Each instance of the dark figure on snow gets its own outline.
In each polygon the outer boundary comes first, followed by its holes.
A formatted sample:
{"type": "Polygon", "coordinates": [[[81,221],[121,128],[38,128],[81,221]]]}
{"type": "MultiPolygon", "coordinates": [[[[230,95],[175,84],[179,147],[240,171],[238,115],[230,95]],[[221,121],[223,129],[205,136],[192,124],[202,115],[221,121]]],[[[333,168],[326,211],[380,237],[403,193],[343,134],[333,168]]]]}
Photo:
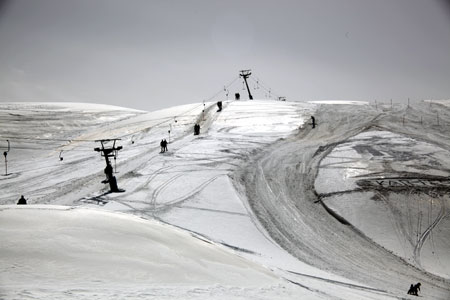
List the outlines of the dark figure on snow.
{"type": "Polygon", "coordinates": [[[314,116],[311,116],[312,125],[311,123],[313,129],[314,127],[315,129],[316,124],[314,116]]]}
{"type": "Polygon", "coordinates": [[[164,152],[167,151],[168,151],[168,146],[167,148],[168,142],[165,140],[167,139],[163,139],[164,152]]]}
{"type": "Polygon", "coordinates": [[[415,285],[414,286],[414,291],[413,295],[419,296],[418,295],[418,293],[420,290],[421,283],[420,282],[415,285]]]}
{"type": "Polygon", "coordinates": [[[223,111],[222,110],[222,101],[218,101],[217,104],[218,108],[217,112],[223,111]]]}
{"type": "Polygon", "coordinates": [[[165,151],[164,140],[161,140],[160,145],[161,149],[160,153],[163,153],[165,151]]]}
{"type": "Polygon", "coordinates": [[[27,204],[27,200],[25,199],[23,195],[22,194],[19,200],[18,199],[17,205],[25,205],[27,204]]]}
{"type": "Polygon", "coordinates": [[[240,94],[239,93],[235,93],[235,100],[240,100],[240,94]]]}
{"type": "Polygon", "coordinates": [[[195,124],[194,127],[194,135],[199,135],[200,133],[200,126],[199,124],[195,124]]]}
{"type": "Polygon", "coordinates": [[[407,294],[412,295],[414,289],[414,285],[412,284],[411,284],[409,289],[407,293],[407,294]]]}
{"type": "Polygon", "coordinates": [[[418,293],[420,290],[421,283],[420,282],[414,285],[412,283],[409,290],[408,289],[408,294],[418,296],[418,293]]]}
{"type": "Polygon", "coordinates": [[[107,164],[107,165],[104,170],[104,172],[106,176],[107,180],[106,179],[104,183],[106,183],[110,181],[113,176],[113,169],[111,165],[112,164],[107,164]]]}

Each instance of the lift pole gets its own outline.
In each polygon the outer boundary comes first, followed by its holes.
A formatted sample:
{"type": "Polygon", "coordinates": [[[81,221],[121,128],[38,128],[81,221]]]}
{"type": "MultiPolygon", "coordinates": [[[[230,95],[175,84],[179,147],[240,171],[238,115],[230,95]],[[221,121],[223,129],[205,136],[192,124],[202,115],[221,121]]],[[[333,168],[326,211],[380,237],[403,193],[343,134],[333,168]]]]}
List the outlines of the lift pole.
{"type": "Polygon", "coordinates": [[[107,178],[101,182],[103,183],[109,183],[111,192],[124,192],[118,188],[116,179],[113,175],[113,168],[110,161],[109,157],[116,157],[118,151],[122,149],[122,146],[116,146],[116,141],[121,139],[105,139],[101,140],[95,140],[101,143],[101,148],[99,147],[94,148],[94,151],[101,152],[101,156],[105,157],[106,167],[104,171],[107,178]],[[113,146],[108,148],[105,147],[106,142],[107,143],[111,141],[113,142],[113,146]]]}
{"type": "Polygon", "coordinates": [[[253,100],[253,96],[252,96],[247,82],[247,78],[251,75],[251,70],[241,70],[240,73],[240,77],[243,77],[249,96],[249,99],[252,100],[253,100]]]}

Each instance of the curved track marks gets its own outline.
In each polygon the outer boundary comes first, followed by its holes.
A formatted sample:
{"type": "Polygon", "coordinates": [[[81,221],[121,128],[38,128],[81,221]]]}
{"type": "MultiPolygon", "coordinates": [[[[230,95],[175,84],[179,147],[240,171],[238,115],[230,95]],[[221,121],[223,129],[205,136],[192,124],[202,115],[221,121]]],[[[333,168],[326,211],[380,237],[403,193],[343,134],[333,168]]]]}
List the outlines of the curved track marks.
{"type": "Polygon", "coordinates": [[[318,196],[315,192],[314,183],[320,161],[338,144],[359,133],[377,125],[377,122],[383,115],[366,107],[350,111],[343,106],[322,106],[316,117],[320,125],[313,130],[306,128],[293,138],[277,143],[250,161],[236,176],[245,187],[248,200],[254,212],[273,239],[294,256],[307,263],[373,287],[382,287],[391,293],[403,295],[412,278],[418,279],[432,290],[430,294],[435,299],[447,299],[450,294],[449,282],[419,270],[371,241],[354,228],[341,223],[333,217],[317,202],[318,196]]]}
{"type": "Polygon", "coordinates": [[[420,253],[423,246],[425,242],[434,228],[436,228],[436,227],[446,215],[446,208],[445,201],[441,198],[439,198],[441,208],[437,217],[431,225],[425,229],[425,230],[420,236],[414,249],[414,258],[416,262],[420,265],[420,253]]]}

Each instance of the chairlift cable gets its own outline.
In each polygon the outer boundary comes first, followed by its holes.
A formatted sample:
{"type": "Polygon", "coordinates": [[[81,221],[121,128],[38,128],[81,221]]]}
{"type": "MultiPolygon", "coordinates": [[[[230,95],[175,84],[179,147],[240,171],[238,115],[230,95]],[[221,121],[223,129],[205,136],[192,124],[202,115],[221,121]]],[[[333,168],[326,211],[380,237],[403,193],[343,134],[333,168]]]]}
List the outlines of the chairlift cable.
{"type": "MultiPolygon", "coordinates": [[[[204,104],[204,102],[209,102],[220,94],[225,91],[240,78],[238,76],[235,78],[226,85],[218,92],[209,98],[198,105],[182,113],[175,116],[175,118],[182,116],[185,116],[192,111],[193,111],[204,104]]],[[[145,129],[147,129],[159,126],[166,123],[171,122],[172,118],[171,116],[170,118],[166,118],[162,121],[146,128],[145,129]]],[[[127,137],[131,135],[134,135],[138,133],[143,131],[144,129],[140,129],[124,135],[118,137],[123,138],[127,137]]]]}
{"type": "MultiPolygon", "coordinates": [[[[275,96],[278,97],[277,93],[274,93],[272,89],[264,84],[263,85],[260,81],[259,84],[260,88],[262,88],[265,92],[270,93],[270,94],[275,96]]],[[[257,82],[256,80],[252,78],[253,81],[256,82],[257,82]]],[[[259,79],[258,80],[259,82],[259,79]]]]}
{"type": "MultiPolygon", "coordinates": [[[[63,144],[39,143],[33,142],[21,141],[18,147],[16,143],[16,146],[13,148],[22,150],[27,149],[50,150],[55,149],[55,151],[61,151],[57,149],[60,149],[70,147],[81,149],[91,149],[91,147],[80,145],[63,144]]],[[[72,150],[71,148],[70,151],[72,150]]]]}
{"type": "Polygon", "coordinates": [[[226,92],[227,89],[239,79],[239,76],[238,76],[235,78],[226,85],[225,85],[223,89],[222,89],[206,100],[206,102],[208,102],[215,98],[219,95],[224,92],[226,92]]]}
{"type": "MultiPolygon", "coordinates": [[[[0,139],[2,138],[14,140],[36,141],[59,142],[68,142],[69,145],[61,145],[57,146],[55,145],[57,149],[53,149],[38,147],[29,147],[21,146],[15,147],[15,149],[24,150],[43,150],[56,151],[60,148],[66,147],[74,142],[97,142],[93,139],[68,139],[46,138],[22,137],[1,137],[0,135],[0,139]]],[[[172,121],[172,117],[168,117],[166,118],[160,118],[163,120],[160,122],[152,125],[143,129],[140,129],[118,137],[121,138],[132,136],[145,130],[160,126],[161,125],[172,121]]],[[[223,92],[227,92],[230,86],[234,84],[241,76],[237,76],[231,81],[222,89],[218,92],[206,100],[205,102],[208,102],[216,97],[223,92]]],[[[174,117],[175,118],[186,115],[204,104],[204,102],[174,117]]],[[[86,150],[80,149],[72,149],[69,151],[78,151],[83,152],[92,151],[86,147],[86,150]]],[[[76,148],[82,148],[83,146],[77,144],[76,148]]]]}
{"type": "MultiPolygon", "coordinates": [[[[94,142],[97,140],[91,139],[58,139],[44,138],[22,137],[4,137],[0,136],[0,139],[22,140],[37,141],[43,141],[66,142],[70,143],[75,142],[94,142]]],[[[161,118],[163,121],[152,125],[143,129],[140,129],[118,137],[121,138],[136,134],[142,132],[143,130],[159,126],[172,120],[172,117],[165,118],[161,118]]],[[[222,89],[211,97],[204,102],[208,102],[213,99],[225,90],[225,91],[240,78],[238,76],[224,86],[224,89],[222,89]]],[[[196,109],[204,103],[202,103],[176,116],[177,117],[183,116],[192,111],[196,109]]],[[[33,148],[39,150],[48,150],[50,149],[37,148],[33,148]]],[[[31,148],[21,147],[24,149],[31,149],[31,148]]],[[[66,145],[61,145],[60,147],[68,146],[66,145]]],[[[21,149],[21,148],[16,147],[14,148],[21,149]]],[[[79,147],[81,146],[76,146],[79,147]]]]}
{"type": "MultiPolygon", "coordinates": [[[[62,150],[47,148],[35,147],[31,147],[15,146],[14,149],[19,150],[35,150],[52,151],[60,151],[62,150]]],[[[66,152],[71,151],[86,152],[90,152],[93,150],[91,149],[85,149],[87,150],[81,149],[71,149],[69,150],[65,150],[66,152]]]]}
{"type": "Polygon", "coordinates": [[[272,88],[269,87],[264,83],[259,79],[261,78],[255,77],[256,78],[250,77],[250,79],[251,79],[263,89],[268,93],[279,98],[279,97],[278,93],[274,93],[272,88]]]}
{"type": "Polygon", "coordinates": [[[9,139],[21,139],[26,140],[45,141],[56,141],[73,142],[93,142],[96,140],[80,139],[58,139],[42,138],[24,137],[4,137],[0,136],[0,139],[4,139],[2,138],[9,139]]]}

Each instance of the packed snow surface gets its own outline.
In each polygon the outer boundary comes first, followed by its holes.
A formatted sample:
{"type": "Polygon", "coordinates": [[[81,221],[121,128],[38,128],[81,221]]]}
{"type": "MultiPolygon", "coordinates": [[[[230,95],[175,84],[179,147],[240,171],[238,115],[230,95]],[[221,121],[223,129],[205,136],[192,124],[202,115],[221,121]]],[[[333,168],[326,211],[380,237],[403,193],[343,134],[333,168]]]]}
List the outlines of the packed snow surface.
{"type": "Polygon", "coordinates": [[[369,131],[358,134],[338,146],[322,160],[315,186],[317,192],[322,195],[322,201],[376,242],[416,265],[450,280],[450,265],[441,263],[450,261],[450,243],[447,236],[450,220],[447,216],[450,205],[448,193],[450,186],[450,152],[438,146],[387,131],[369,131]],[[361,214],[368,217],[361,218],[361,214]]]}
{"type": "Polygon", "coordinates": [[[406,107],[398,105],[375,106],[353,101],[306,103],[256,101],[226,101],[220,113],[214,103],[199,103],[150,112],[84,104],[10,103],[0,105],[0,147],[7,152],[7,170],[0,178],[0,298],[11,299],[181,299],[406,299],[410,283],[422,282],[421,295],[428,299],[450,299],[448,235],[450,231],[447,190],[449,170],[448,108],[441,103],[421,103],[406,107]],[[122,193],[109,193],[108,185],[103,184],[105,160],[94,148],[100,146],[98,139],[113,139],[123,148],[111,162],[122,193]],[[168,151],[160,154],[160,139],[169,140],[168,151]],[[28,206],[14,206],[22,193],[28,200],[28,206]],[[201,127],[200,135],[193,136],[193,127],[197,122],[201,127]],[[312,114],[316,120],[316,129],[309,126],[312,114]]]}
{"type": "Polygon", "coordinates": [[[52,290],[61,286],[74,289],[82,287],[88,282],[97,285],[148,287],[173,286],[188,287],[194,285],[199,287],[219,285],[246,287],[280,285],[280,280],[269,270],[236,255],[230,251],[194,236],[186,232],[152,220],[146,220],[128,215],[108,212],[103,210],[44,205],[20,206],[4,206],[0,212],[0,218],[2,242],[2,285],[21,294],[24,287],[38,287],[41,291],[47,289],[52,290]]]}

